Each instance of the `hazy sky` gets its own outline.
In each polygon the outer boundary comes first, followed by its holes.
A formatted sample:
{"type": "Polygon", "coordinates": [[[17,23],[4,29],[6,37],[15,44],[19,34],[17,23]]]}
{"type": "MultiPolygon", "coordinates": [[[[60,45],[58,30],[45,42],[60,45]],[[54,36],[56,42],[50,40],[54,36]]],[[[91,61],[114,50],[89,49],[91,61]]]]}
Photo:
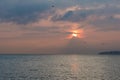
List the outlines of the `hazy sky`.
{"type": "Polygon", "coordinates": [[[80,53],[78,54],[84,53],[82,54],[91,53],[96,53],[100,51],[109,50],[120,50],[120,0],[0,0],[0,52],[1,54],[6,53],[34,53],[32,54],[38,53],[42,54],[63,53],[80,53]],[[72,37],[74,31],[77,31],[77,37],[72,37]]]}

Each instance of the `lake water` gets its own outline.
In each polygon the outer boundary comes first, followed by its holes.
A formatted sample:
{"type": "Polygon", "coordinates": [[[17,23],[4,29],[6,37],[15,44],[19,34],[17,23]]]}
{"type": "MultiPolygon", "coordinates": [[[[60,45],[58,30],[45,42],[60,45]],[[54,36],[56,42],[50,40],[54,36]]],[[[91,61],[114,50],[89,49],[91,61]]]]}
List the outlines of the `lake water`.
{"type": "Polygon", "coordinates": [[[111,56],[113,55],[0,55],[0,80],[120,80],[120,56],[115,55],[111,56]]]}

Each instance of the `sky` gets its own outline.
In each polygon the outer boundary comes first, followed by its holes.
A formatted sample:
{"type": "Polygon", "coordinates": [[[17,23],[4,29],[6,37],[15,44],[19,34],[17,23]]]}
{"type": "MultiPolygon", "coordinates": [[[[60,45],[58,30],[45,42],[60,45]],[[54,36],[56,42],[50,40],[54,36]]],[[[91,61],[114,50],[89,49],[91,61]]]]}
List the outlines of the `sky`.
{"type": "Polygon", "coordinates": [[[101,51],[114,50],[120,50],[120,36],[119,38],[120,32],[120,0],[0,0],[0,54],[64,54],[62,53],[69,54],[71,53],[76,54],[93,54],[97,53],[101,51]]]}

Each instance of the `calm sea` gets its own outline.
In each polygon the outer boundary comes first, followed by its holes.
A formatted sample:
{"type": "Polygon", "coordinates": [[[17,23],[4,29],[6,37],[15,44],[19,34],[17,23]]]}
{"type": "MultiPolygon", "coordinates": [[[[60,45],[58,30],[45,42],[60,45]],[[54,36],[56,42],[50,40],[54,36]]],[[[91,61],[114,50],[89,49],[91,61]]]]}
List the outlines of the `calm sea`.
{"type": "Polygon", "coordinates": [[[0,80],[120,80],[120,56],[116,55],[0,55],[0,80]]]}

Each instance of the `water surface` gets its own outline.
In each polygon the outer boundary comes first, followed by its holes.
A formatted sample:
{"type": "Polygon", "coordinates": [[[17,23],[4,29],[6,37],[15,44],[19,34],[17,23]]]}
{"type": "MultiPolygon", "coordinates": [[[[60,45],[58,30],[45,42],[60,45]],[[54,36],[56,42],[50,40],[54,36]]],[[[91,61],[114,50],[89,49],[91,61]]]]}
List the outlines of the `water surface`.
{"type": "Polygon", "coordinates": [[[120,60],[120,56],[115,55],[111,56],[113,55],[0,55],[0,80],[120,80],[120,60]]]}

